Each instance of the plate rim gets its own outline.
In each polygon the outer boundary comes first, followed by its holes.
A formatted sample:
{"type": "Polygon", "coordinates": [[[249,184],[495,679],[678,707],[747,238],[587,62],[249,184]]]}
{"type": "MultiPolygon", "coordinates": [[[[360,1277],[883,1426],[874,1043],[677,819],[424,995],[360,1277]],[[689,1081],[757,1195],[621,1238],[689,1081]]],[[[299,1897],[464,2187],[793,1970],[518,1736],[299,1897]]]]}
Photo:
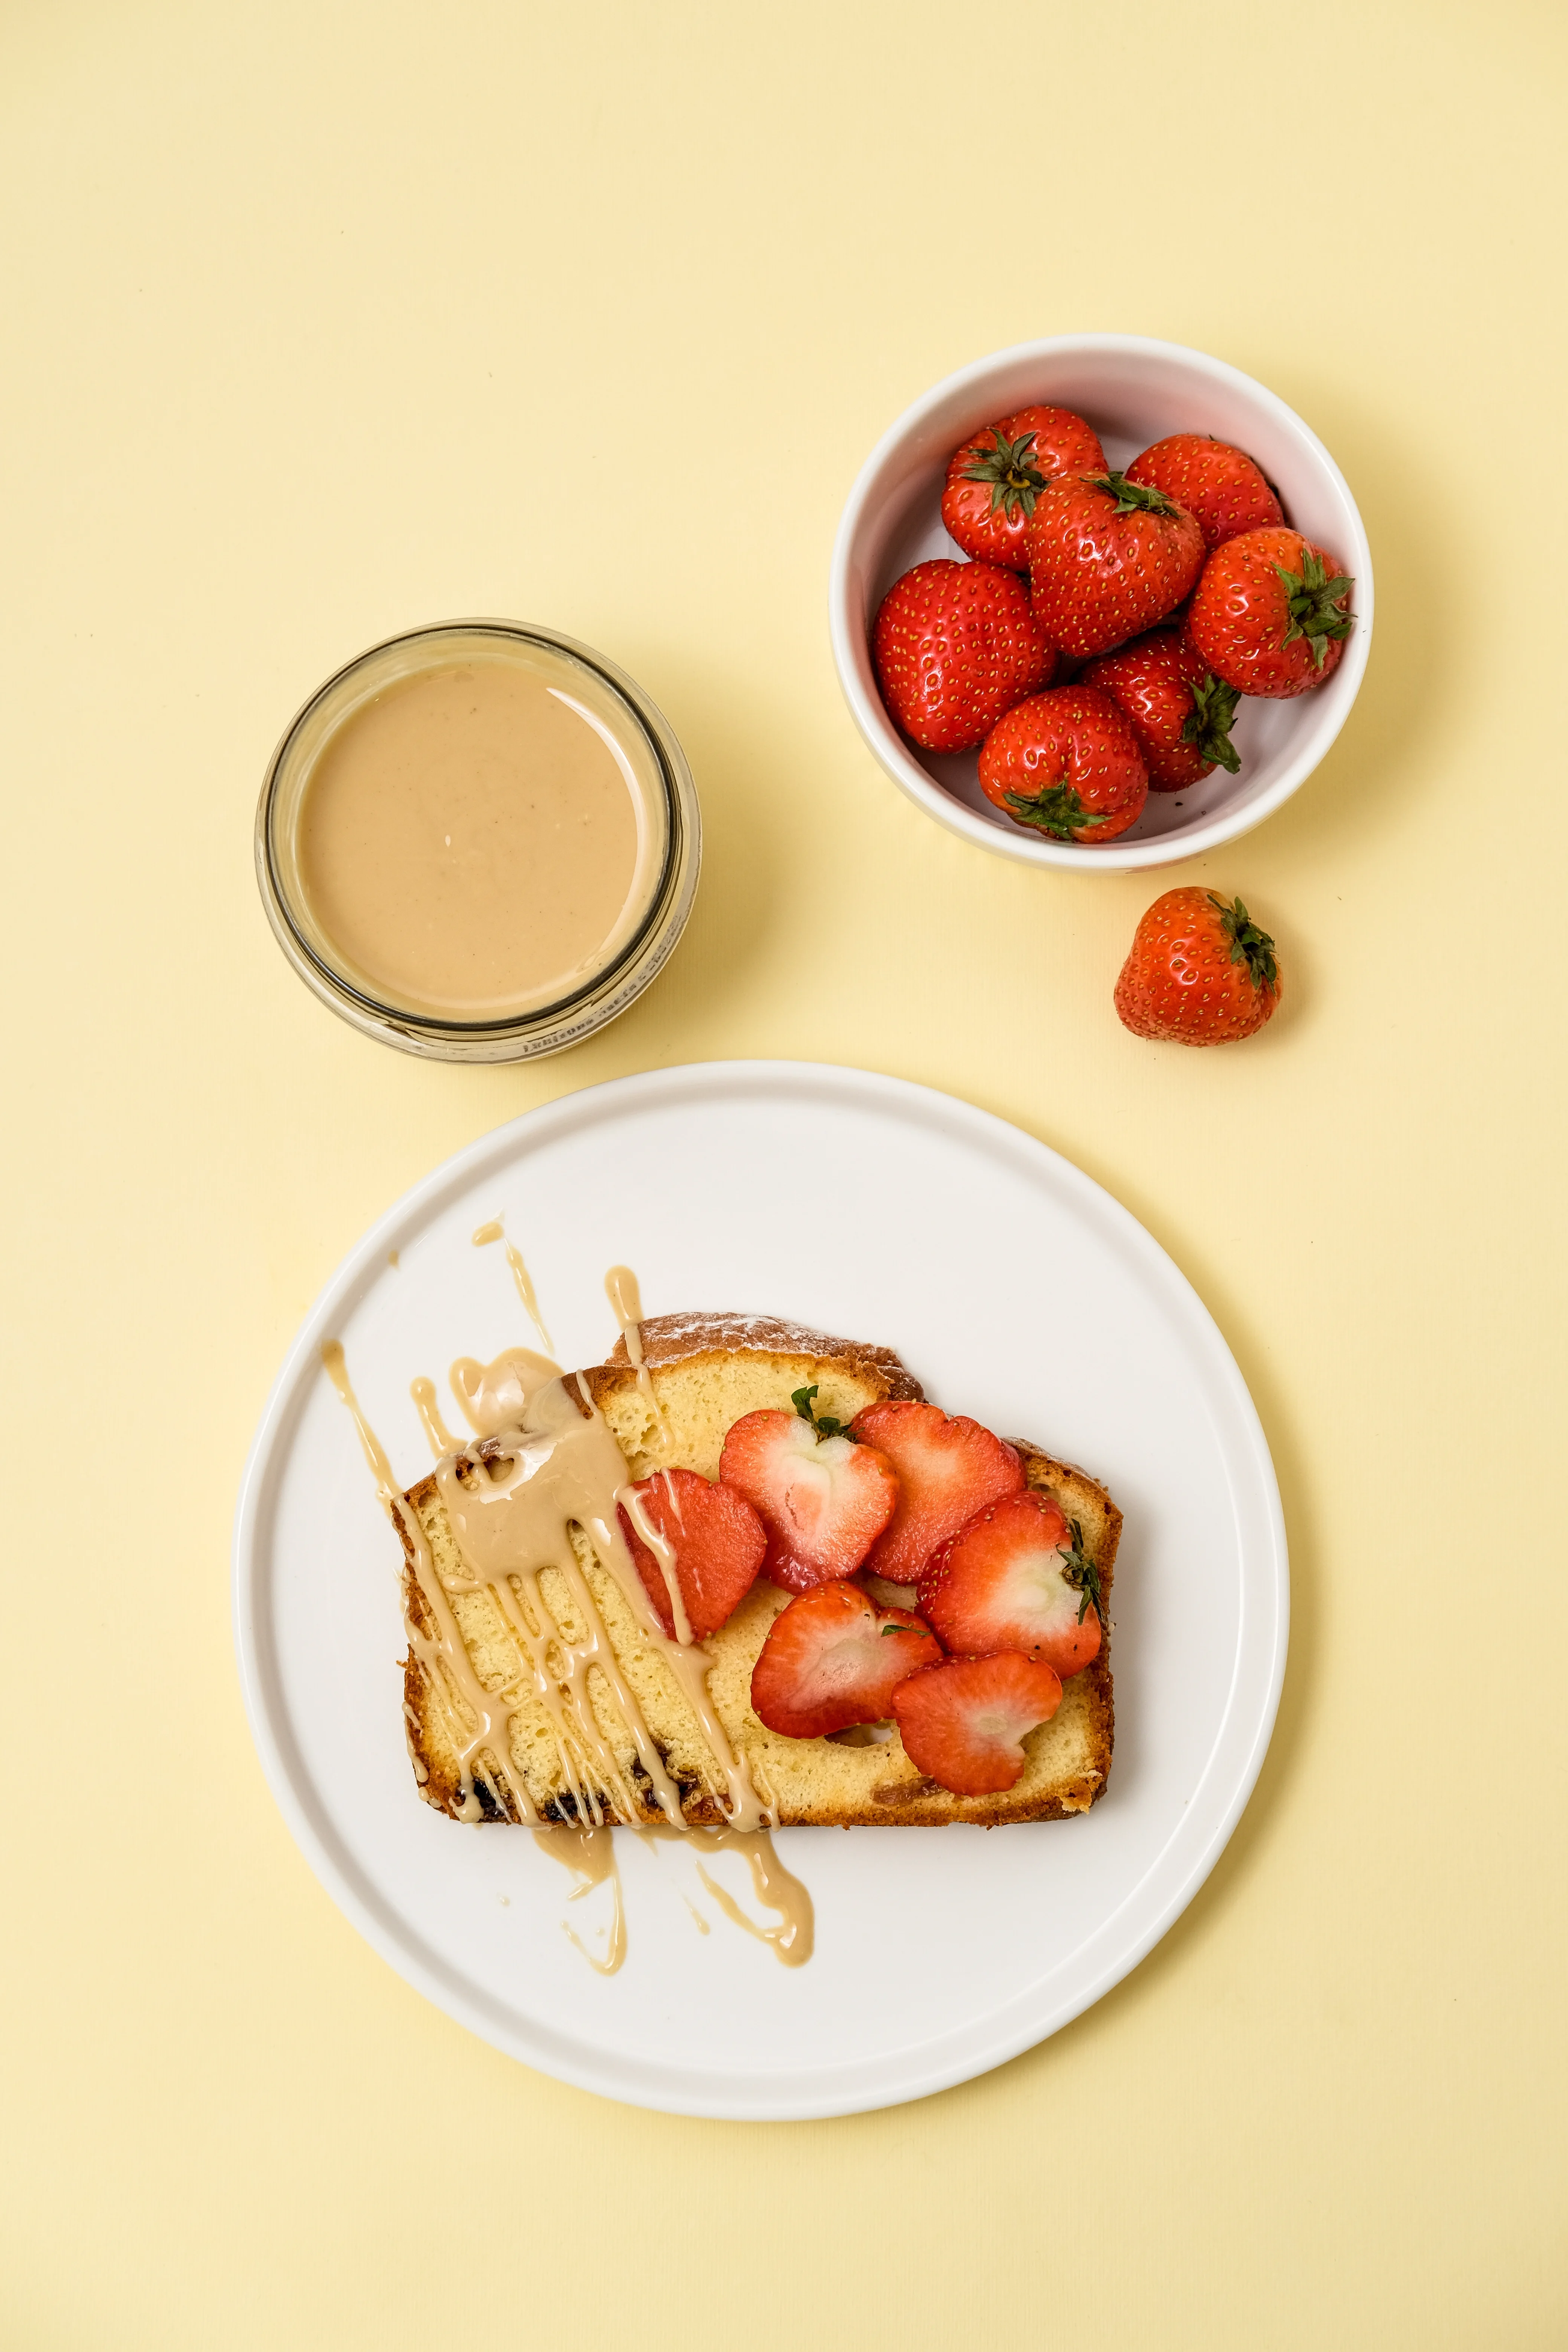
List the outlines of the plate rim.
{"type": "Polygon", "coordinates": [[[235,1514],[230,1563],[233,1631],[246,1717],[268,1786],[297,1845],[323,1889],[383,1960],[445,2014],[517,2062],[601,2096],[659,2112],[731,2121],[812,2120],[902,2105],[978,2077],[1045,2041],[1100,2000],[1142,1961],[1194,1899],[1228,1843],[1257,1783],[1277,1719],[1289,1643],[1289,1546],[1276,1474],[1260,1418],[1234,1355],[1204,1300],[1164,1247],[1108,1189],[1023,1127],[942,1089],[847,1065],[776,1058],[730,1058],[675,1065],[599,1082],[537,1105],[465,1144],[402,1192],[341,1259],[303,1317],[270,1388],[244,1465],[235,1514]],[[1244,1549],[1235,1664],[1215,1737],[1175,1827],[1141,1875],[1071,1954],[980,2023],[978,2048],[952,2049],[952,2035],[864,2064],[900,2067],[893,2084],[840,2080],[858,2070],[838,2063],[794,2090],[794,2076],[749,2093],[734,2077],[690,2077],[676,2067],[645,2063],[633,2087],[626,2057],[573,2041],[543,2049],[497,2011],[376,1893],[299,1787],[270,1706],[266,1671],[265,1579],[258,1545],[265,1491],[328,1324],[353,1308],[384,1256],[387,1236],[524,1140],[546,1142],[553,1131],[693,1092],[720,1096],[736,1090],[816,1089],[963,1129],[988,1154],[999,1149],[1045,1165],[1054,1181],[1105,1219],[1178,1305],[1229,1397],[1257,1486],[1268,1556],[1254,1561],[1244,1549]],[[1190,1828],[1200,1794],[1223,1767],[1226,1791],[1202,1835],[1131,1937],[1110,1933],[1190,1828]],[[1051,1979],[1110,1937],[1115,1950],[1092,1961],[1069,1991],[1052,1997],[1051,1979]],[[1263,1601],[1262,1655],[1250,1654],[1248,1622],[1263,1601]],[[1233,1738],[1244,1668],[1252,1679],[1247,1718],[1233,1738]]]}

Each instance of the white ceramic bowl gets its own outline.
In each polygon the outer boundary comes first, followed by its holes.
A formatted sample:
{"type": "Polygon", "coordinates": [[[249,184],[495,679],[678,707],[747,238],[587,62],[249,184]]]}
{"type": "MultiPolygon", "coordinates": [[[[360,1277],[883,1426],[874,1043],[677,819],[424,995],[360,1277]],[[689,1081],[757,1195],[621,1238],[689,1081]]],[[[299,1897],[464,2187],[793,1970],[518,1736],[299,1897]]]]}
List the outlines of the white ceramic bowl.
{"type": "Polygon", "coordinates": [[[868,460],[845,507],[833,555],[829,620],[837,674],[858,726],[889,774],[929,814],[976,845],[1037,866],[1105,871],[1158,867],[1197,854],[1248,831],[1282,805],[1323,759],[1348,715],[1364,672],[1373,626],[1373,588],[1370,551],[1358,509],[1336,464],[1309,427],[1277,395],[1226,362],[1176,344],[1124,335],[1070,335],[1026,343],[974,362],[926,393],[891,427],[868,460]],[[899,732],[882,704],[869,653],[869,625],[889,586],[918,561],[960,553],[945,531],[939,510],[948,457],[976,429],[1037,402],[1080,412],[1099,433],[1110,465],[1121,467],[1155,440],[1184,430],[1208,433],[1247,450],[1279,489],[1289,523],[1336,557],[1355,580],[1352,633],[1327,685],[1288,701],[1243,700],[1233,734],[1243,762],[1236,777],[1220,771],[1179,794],[1152,793],[1137,824],[1105,846],[1058,842],[1015,824],[980,793],[976,753],[940,755],[916,750],[899,732]]]}

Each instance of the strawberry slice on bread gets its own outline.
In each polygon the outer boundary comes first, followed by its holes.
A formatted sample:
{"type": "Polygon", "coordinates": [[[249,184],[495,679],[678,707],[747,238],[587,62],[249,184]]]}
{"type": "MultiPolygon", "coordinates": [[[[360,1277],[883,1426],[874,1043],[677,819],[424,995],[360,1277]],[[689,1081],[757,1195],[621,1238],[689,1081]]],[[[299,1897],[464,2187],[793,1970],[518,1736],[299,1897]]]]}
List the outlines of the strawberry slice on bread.
{"type": "Polygon", "coordinates": [[[952,1658],[922,1669],[898,1685],[892,1695],[892,1709],[907,1756],[921,1773],[955,1794],[978,1796],[1006,1791],[1017,1782],[1026,1767],[1023,1738],[1055,1714],[1062,1700],[1062,1683],[1049,1664],[1012,1653],[980,1658],[952,1658]]]}
{"type": "Polygon", "coordinates": [[[789,1738],[810,1738],[889,1717],[896,1692],[910,1675],[941,1661],[942,1648],[926,1626],[908,1612],[879,1610],[860,1587],[844,1580],[822,1584],[791,1601],[773,1621],[753,1668],[751,1685],[752,1706],[766,1727],[789,1738]]]}
{"type": "Polygon", "coordinates": [[[850,1424],[852,1436],[883,1454],[898,1476],[898,1506],[863,1561],[867,1570],[890,1583],[916,1585],[933,1550],[959,1532],[980,1511],[1025,1487],[1025,1471],[1016,1450],[966,1416],[950,1416],[925,1402],[886,1401],[864,1409],[850,1424]]]}
{"type": "Polygon", "coordinates": [[[1102,1644],[1098,1572],[1083,1549],[1082,1536],[1054,1497],[1026,1490],[987,1508],[932,1555],[919,1583],[919,1607],[946,1648],[956,1654],[978,1656],[1007,1650],[1043,1661],[1064,1679],[1090,1664],[1102,1644]]]}
{"type": "Polygon", "coordinates": [[[715,1485],[690,1469],[679,1467],[658,1471],[628,1488],[632,1507],[617,1502],[618,1522],[666,1636],[700,1640],[724,1625],[752,1585],[763,1565],[767,1545],[766,1531],[744,1496],[721,1484],[715,1485]],[[673,1550],[673,1576],[687,1622],[680,1628],[663,1564],[637,1525],[638,1517],[673,1550]]]}
{"type": "Polygon", "coordinates": [[[745,1415],[732,1425],[724,1439],[720,1464],[721,1481],[749,1502],[767,1533],[764,1573],[785,1591],[800,1594],[817,1585],[846,1578],[858,1569],[892,1517],[899,1500],[899,1483],[889,1459],[873,1444],[855,1444],[834,1420],[813,1418],[814,1389],[795,1392],[794,1413],[766,1409],[745,1415]]]}

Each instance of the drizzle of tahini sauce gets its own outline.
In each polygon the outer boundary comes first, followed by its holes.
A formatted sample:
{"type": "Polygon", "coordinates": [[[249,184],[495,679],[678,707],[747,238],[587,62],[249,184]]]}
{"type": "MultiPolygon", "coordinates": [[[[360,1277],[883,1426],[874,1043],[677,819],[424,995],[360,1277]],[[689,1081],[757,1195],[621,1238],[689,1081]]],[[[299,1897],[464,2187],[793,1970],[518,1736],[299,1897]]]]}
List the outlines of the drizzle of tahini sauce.
{"type": "MultiPolygon", "coordinates": [[[[808,1958],[813,1937],[810,1895],[776,1858],[766,1824],[778,1807],[733,1748],[707,1690],[710,1656],[693,1638],[679,1593],[673,1549],[647,1517],[627,1478],[627,1464],[580,1373],[569,1384],[550,1360],[511,1348],[488,1366],[460,1358],[450,1381],[476,1439],[459,1447],[441,1420],[428,1380],[411,1386],[429,1441],[439,1451],[434,1477],[459,1553],[460,1572],[439,1572],[415,1507],[398,1488],[385,1454],[357,1402],[338,1341],[322,1347],[322,1363],[353,1420],[382,1503],[401,1538],[405,1561],[405,1622],[410,1645],[458,1765],[458,1818],[515,1820],[545,1832],[554,1859],[569,1858],[544,1822],[514,1753],[511,1727],[524,1691],[531,1691],[551,1727],[561,1789],[578,1814],[570,1854],[583,1891],[615,1877],[616,1921],[604,1961],[580,1946],[595,1967],[612,1974],[625,1954],[625,1924],[609,1829],[613,1823],[746,1854],[758,1900],[779,1916],[776,1927],[760,1927],[706,1872],[700,1873],[723,1913],[793,1967],[808,1958]],[[622,1667],[569,1537],[579,1527],[630,1610],[647,1643],[661,1654],[700,1727],[710,1759],[708,1790],[727,1818],[723,1829],[693,1828],[622,1667]],[[518,1669],[492,1690],[479,1674],[451,1601],[454,1594],[487,1592],[516,1649],[518,1669]],[[646,1778],[647,1800],[629,1781],[591,1703],[589,1669],[602,1675],[646,1778]],[[664,1573],[676,1635],[665,1635],[622,1532],[616,1507],[623,1507],[664,1573]],[[551,1570],[563,1580],[581,1633],[570,1639],[547,1604],[541,1577],[551,1570]],[[645,1815],[650,1799],[660,1818],[651,1826],[645,1815]]],[[[658,1412],[640,1349],[640,1307],[635,1276],[619,1267],[605,1281],[647,1393],[658,1412]]]]}
{"type": "Polygon", "coordinates": [[[505,1234],[503,1221],[500,1216],[480,1224],[471,1235],[473,1246],[480,1247],[504,1241],[506,1256],[521,1300],[546,1350],[553,1350],[553,1343],[541,1313],[534,1286],[526,1264],[520,1251],[505,1234]]]}
{"type": "MultiPolygon", "coordinates": [[[[477,1792],[476,1780],[484,1780],[499,1811],[505,1811],[495,1778],[501,1758],[510,1758],[506,1735],[511,1711],[479,1682],[418,1519],[397,1486],[386,1455],[363,1412],[349,1379],[342,1344],[331,1339],[321,1348],[322,1364],[353,1419],[380,1499],[401,1539],[409,1578],[420,1595],[432,1633],[418,1625],[405,1604],[405,1623],[411,1648],[441,1711],[458,1762],[461,1820],[483,1820],[486,1810],[477,1792]]],[[[517,1790],[520,1817],[531,1822],[539,1818],[524,1786],[517,1790]]]]}
{"type": "Polygon", "coordinates": [[[735,1830],[695,1828],[673,1833],[660,1826],[648,1826],[638,1832],[647,1842],[674,1835],[679,1843],[717,1853],[729,1850],[742,1853],[749,1864],[754,1893],[763,1907],[776,1914],[776,1925],[765,1927],[750,1918],[734,1897],[699,1864],[697,1874],[726,1916],[745,1932],[770,1947],[783,1966],[802,1967],[812,1957],[815,1937],[814,1908],[808,1889],[780,1862],[768,1832],[750,1833],[735,1830]]]}
{"type": "Polygon", "coordinates": [[[643,1315],[637,1275],[626,1265],[611,1266],[605,1278],[605,1291],[619,1325],[628,1358],[636,1372],[638,1389],[650,1412],[663,1444],[668,1447],[671,1436],[646,1361],[640,1329],[643,1315]]]}
{"type": "MultiPolygon", "coordinates": [[[[655,1557],[666,1591],[677,1642],[689,1646],[693,1637],[678,1576],[674,1546],[650,1520],[642,1496],[632,1485],[619,1490],[616,1502],[625,1509],[639,1538],[655,1557]]],[[[674,1499],[673,1485],[667,1471],[664,1477],[672,1503],[674,1499]]]]}
{"type": "MultiPolygon", "coordinates": [[[[488,1366],[468,1357],[458,1359],[449,1369],[449,1383],[470,1429],[480,1438],[491,1437],[521,1422],[531,1398],[551,1381],[561,1379],[560,1368],[550,1359],[527,1349],[516,1347],[506,1349],[488,1366]]],[[[452,1439],[440,1452],[461,1453],[460,1443],[452,1439]]]]}
{"type": "Polygon", "coordinates": [[[605,1977],[616,1973],[626,1958],[626,1936],[623,1892],[611,1829],[565,1825],[534,1829],[533,1837],[539,1848],[571,1872],[575,1882],[567,1899],[575,1903],[605,1883],[611,1886],[613,1906],[606,1950],[601,1958],[564,1919],[562,1923],[565,1934],[592,1968],[605,1977]]]}
{"type": "Polygon", "coordinates": [[[410,1382],[410,1394],[416,1407],[426,1439],[437,1459],[454,1449],[458,1443],[447,1427],[441,1416],[435,1383],[426,1377],[420,1376],[410,1382]]]}

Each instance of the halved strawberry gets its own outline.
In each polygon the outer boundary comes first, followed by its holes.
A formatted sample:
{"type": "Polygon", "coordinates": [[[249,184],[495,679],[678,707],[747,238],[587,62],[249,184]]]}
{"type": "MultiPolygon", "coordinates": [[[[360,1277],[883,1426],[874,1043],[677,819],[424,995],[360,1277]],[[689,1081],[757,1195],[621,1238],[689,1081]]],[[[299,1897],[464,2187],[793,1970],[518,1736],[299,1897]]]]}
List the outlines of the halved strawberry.
{"type": "Polygon", "coordinates": [[[912,1674],[941,1660],[941,1646],[920,1620],[902,1611],[879,1611],[858,1586],[840,1580],[820,1585],[790,1602],[775,1619],[755,1664],[751,1688],[752,1707],[763,1724],[776,1732],[796,1738],[818,1737],[856,1725],[888,1718],[895,1691],[912,1674]]]}
{"type": "Polygon", "coordinates": [[[899,1483],[886,1456],[872,1444],[858,1444],[839,1433],[837,1423],[814,1421],[811,1409],[815,1391],[801,1390],[794,1414],[774,1408],[754,1412],[733,1423],[725,1439],[721,1459],[721,1479],[747,1498],[766,1529],[768,1543],[764,1571],[776,1584],[795,1593],[847,1576],[858,1568],[893,1514],[899,1496],[899,1483]]]}
{"type": "Polygon", "coordinates": [[[977,1656],[1008,1650],[1042,1660],[1064,1679],[1089,1664],[1101,1647],[1098,1575],[1082,1549],[1081,1532],[1053,1499],[1026,1490],[987,1508],[930,1558],[919,1586],[919,1606],[947,1650],[977,1656]]]}
{"type": "MultiPolygon", "coordinates": [[[[766,1532],[746,1498],[723,1485],[714,1485],[688,1468],[659,1471],[624,1491],[635,1499],[636,1516],[670,1546],[674,1555],[673,1571],[690,1637],[699,1640],[723,1625],[754,1582],[766,1550],[766,1532]]],[[[668,1637],[681,1632],[660,1560],[644,1539],[626,1502],[618,1503],[619,1521],[643,1582],[668,1637]]]]}
{"type": "Polygon", "coordinates": [[[864,1563],[868,1570],[894,1583],[916,1583],[931,1552],[987,1506],[1024,1488],[1024,1473],[1016,1452],[969,1417],[947,1415],[931,1403],[896,1400],[867,1407],[850,1425],[854,1436],[881,1451],[898,1476],[899,1506],[864,1563]]]}
{"type": "Polygon", "coordinates": [[[1021,1741],[1030,1730],[1054,1715],[1061,1699],[1061,1683],[1050,1665],[1010,1652],[988,1657],[951,1659],[916,1673],[893,1691],[892,1708],[907,1754],[921,1772],[958,1794],[975,1795],[1001,1792],[1012,1787],[1021,1776],[1026,1761],[1021,1741]]]}

